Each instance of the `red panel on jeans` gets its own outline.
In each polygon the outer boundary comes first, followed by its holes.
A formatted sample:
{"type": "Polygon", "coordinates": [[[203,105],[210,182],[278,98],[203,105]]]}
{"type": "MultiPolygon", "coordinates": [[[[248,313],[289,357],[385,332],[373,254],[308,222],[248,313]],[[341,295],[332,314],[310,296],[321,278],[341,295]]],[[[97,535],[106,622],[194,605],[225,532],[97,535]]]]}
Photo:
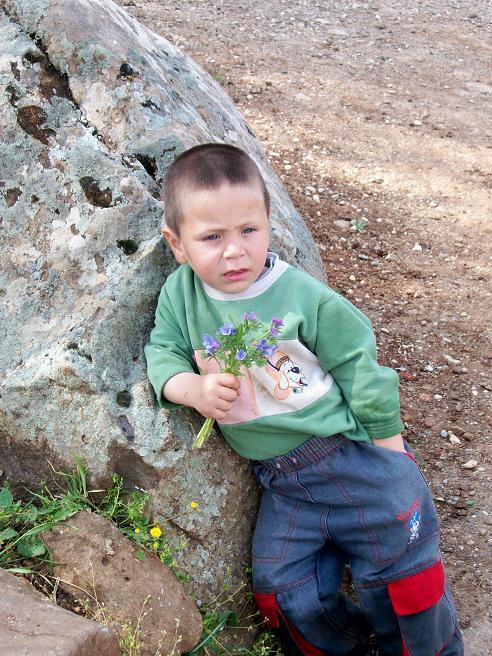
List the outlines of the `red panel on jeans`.
{"type": "Polygon", "coordinates": [[[388,590],[391,601],[396,614],[402,616],[417,613],[427,609],[434,605],[442,596],[444,592],[444,572],[442,563],[440,560],[437,564],[419,573],[388,584],[388,590]]]}
{"type": "Polygon", "coordinates": [[[254,597],[261,614],[267,619],[267,625],[271,628],[279,628],[279,616],[281,616],[296,645],[297,645],[304,656],[324,656],[323,652],[318,649],[309,643],[295,628],[287,619],[278,605],[275,594],[263,594],[255,593],[254,597]]]}

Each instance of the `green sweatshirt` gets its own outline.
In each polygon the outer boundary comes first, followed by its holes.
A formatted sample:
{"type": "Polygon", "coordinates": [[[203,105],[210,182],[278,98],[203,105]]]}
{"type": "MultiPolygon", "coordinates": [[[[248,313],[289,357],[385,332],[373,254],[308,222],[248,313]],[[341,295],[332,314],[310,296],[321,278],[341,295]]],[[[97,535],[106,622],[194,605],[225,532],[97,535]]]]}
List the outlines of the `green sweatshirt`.
{"type": "Polygon", "coordinates": [[[393,436],[403,429],[399,411],[398,376],[394,370],[378,365],[376,358],[376,344],[370,321],[347,300],[314,278],[271,255],[271,268],[243,293],[225,294],[204,284],[188,265],[183,265],[168,277],[161,291],[156,312],[155,326],[145,349],[149,376],[160,406],[169,409],[177,406],[163,399],[162,388],[169,379],[181,372],[207,373],[218,370],[215,361],[204,357],[203,338],[205,333],[214,335],[219,327],[228,322],[241,323],[244,312],[255,312],[259,320],[269,324],[273,316],[284,320],[277,349],[266,366],[246,369],[240,378],[241,392],[225,419],[219,423],[222,434],[233,449],[246,458],[259,460],[281,455],[295,448],[314,435],[325,436],[341,433],[351,440],[366,441],[393,436]]]}

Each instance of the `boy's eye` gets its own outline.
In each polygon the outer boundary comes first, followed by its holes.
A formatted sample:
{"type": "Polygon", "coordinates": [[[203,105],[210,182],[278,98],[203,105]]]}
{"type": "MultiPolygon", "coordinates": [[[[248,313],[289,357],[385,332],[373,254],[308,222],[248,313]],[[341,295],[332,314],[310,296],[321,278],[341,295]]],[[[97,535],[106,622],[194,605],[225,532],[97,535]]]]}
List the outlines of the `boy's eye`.
{"type": "Polygon", "coordinates": [[[220,235],[216,234],[212,234],[205,237],[205,240],[208,241],[216,240],[220,238],[220,235]]]}
{"type": "Polygon", "coordinates": [[[243,233],[249,234],[250,233],[254,232],[255,230],[254,228],[248,227],[243,229],[243,233]]]}

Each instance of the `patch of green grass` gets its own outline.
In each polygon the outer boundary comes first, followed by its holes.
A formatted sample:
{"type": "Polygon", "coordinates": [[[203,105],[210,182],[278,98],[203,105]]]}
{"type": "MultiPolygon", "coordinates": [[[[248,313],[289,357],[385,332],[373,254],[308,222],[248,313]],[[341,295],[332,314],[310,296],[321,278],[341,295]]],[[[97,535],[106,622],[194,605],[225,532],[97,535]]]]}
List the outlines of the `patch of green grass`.
{"type": "Polygon", "coordinates": [[[219,68],[217,66],[217,69],[216,67],[212,76],[219,84],[222,84],[224,82],[224,78],[219,68]]]}
{"type": "Polygon", "coordinates": [[[96,513],[115,523],[123,534],[138,545],[137,557],[143,560],[148,552],[152,552],[182,580],[186,580],[186,576],[180,573],[174,550],[182,549],[187,541],[182,541],[178,544],[172,544],[159,526],[152,522],[147,512],[150,497],[147,493],[125,490],[122,477],[114,472],[111,485],[107,490],[90,490],[88,483],[89,471],[81,461],[77,458],[74,471],[69,473],[56,472],[59,483],[56,493],[43,484],[39,493],[29,492],[27,501],[15,500],[7,484],[0,489],[0,567],[16,573],[28,573],[49,565],[50,559],[40,534],[82,510],[96,513]]]}

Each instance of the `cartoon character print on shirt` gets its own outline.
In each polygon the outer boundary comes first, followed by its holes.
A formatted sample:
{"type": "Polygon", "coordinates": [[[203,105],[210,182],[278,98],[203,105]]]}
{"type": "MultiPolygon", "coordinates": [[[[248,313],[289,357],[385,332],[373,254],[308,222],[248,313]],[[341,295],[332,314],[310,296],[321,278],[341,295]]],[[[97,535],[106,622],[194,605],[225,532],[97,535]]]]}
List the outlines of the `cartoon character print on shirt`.
{"type": "MultiPolygon", "coordinates": [[[[315,354],[298,340],[278,340],[278,349],[265,366],[242,369],[240,378],[241,392],[221,424],[233,424],[304,409],[311,404],[316,402],[327,393],[334,383],[332,376],[322,368],[315,354]]],[[[219,371],[217,363],[214,359],[207,356],[203,349],[197,349],[194,354],[201,373],[215,373],[219,371]]]]}
{"type": "Polygon", "coordinates": [[[281,351],[277,350],[268,362],[265,368],[267,372],[275,381],[275,386],[273,392],[274,397],[278,400],[285,400],[291,393],[300,394],[308,384],[301,368],[286,354],[281,351]]]}

